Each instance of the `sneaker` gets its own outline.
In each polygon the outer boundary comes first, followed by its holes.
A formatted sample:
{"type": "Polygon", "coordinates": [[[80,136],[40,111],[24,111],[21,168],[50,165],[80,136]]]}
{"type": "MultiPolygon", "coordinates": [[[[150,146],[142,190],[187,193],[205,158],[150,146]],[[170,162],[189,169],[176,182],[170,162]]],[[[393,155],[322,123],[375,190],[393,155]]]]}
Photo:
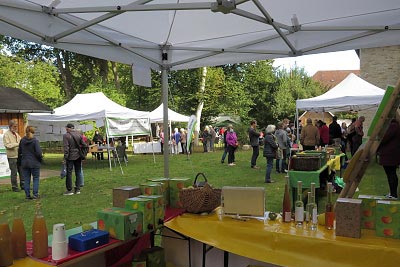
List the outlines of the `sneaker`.
{"type": "Polygon", "coordinates": [[[30,196],[26,196],[26,198],[24,199],[28,200],[32,200],[32,197],[30,196]]]}
{"type": "Polygon", "coordinates": [[[19,192],[22,191],[18,188],[12,188],[12,191],[15,192],[19,192]]]}
{"type": "Polygon", "coordinates": [[[275,181],[273,180],[268,180],[270,181],[265,181],[265,183],[275,183],[275,181]]]}
{"type": "Polygon", "coordinates": [[[63,195],[67,196],[68,195],[73,195],[74,194],[72,190],[68,190],[64,192],[63,195]]]}
{"type": "Polygon", "coordinates": [[[81,194],[80,189],[75,189],[74,194],[80,194],[80,192],[81,194]]]}
{"type": "Polygon", "coordinates": [[[41,197],[38,195],[33,195],[32,199],[39,199],[41,197]]]}
{"type": "Polygon", "coordinates": [[[389,194],[385,195],[386,200],[387,199],[390,199],[397,200],[397,197],[392,196],[389,194]]]}
{"type": "Polygon", "coordinates": [[[229,164],[227,165],[229,166],[235,166],[237,164],[231,163],[229,164]]]}
{"type": "Polygon", "coordinates": [[[253,166],[250,168],[256,169],[260,169],[260,167],[258,166],[253,166]]]}

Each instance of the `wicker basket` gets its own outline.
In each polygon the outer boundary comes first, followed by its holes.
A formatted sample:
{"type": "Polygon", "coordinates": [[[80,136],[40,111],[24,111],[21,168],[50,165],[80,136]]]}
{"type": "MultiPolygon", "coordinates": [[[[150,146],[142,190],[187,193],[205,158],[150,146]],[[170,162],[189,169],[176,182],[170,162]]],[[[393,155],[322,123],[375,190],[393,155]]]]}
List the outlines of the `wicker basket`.
{"type": "Polygon", "coordinates": [[[196,177],[194,183],[194,188],[187,188],[180,190],[180,201],[187,212],[192,213],[197,213],[210,212],[221,204],[221,189],[213,189],[208,183],[207,179],[203,173],[196,174],[196,177]],[[205,181],[197,183],[197,180],[199,176],[203,177],[205,181]]]}
{"type": "Polygon", "coordinates": [[[297,157],[292,157],[291,162],[291,169],[298,171],[315,171],[321,168],[322,166],[322,160],[320,156],[295,156],[297,157]]]}

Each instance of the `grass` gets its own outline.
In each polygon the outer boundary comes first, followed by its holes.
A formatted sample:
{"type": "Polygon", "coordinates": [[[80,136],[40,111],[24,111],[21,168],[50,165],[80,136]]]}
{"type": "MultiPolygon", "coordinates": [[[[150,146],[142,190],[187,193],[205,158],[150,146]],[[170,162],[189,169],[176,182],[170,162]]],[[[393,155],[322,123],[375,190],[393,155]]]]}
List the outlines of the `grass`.
{"type": "MultiPolygon", "coordinates": [[[[107,161],[96,161],[89,158],[84,164],[85,184],[80,195],[66,196],[61,195],[65,190],[65,180],[57,176],[48,178],[40,181],[40,192],[43,212],[45,216],[49,232],[51,233],[53,224],[60,223],[65,223],[67,230],[96,220],[96,212],[103,208],[112,206],[112,188],[127,185],[138,185],[150,178],[163,177],[164,166],[162,155],[155,155],[155,164],[153,160],[153,155],[134,155],[128,153],[129,161],[128,166],[123,165],[124,176],[118,167],[109,170],[107,161]]],[[[238,151],[236,155],[236,166],[232,167],[220,163],[222,149],[212,153],[194,153],[188,160],[186,155],[170,156],[170,177],[188,177],[193,179],[198,172],[203,172],[213,186],[219,188],[225,185],[236,186],[253,186],[266,188],[266,209],[271,211],[280,212],[285,182],[284,174],[277,174],[273,170],[273,179],[277,182],[272,184],[264,184],[266,160],[261,155],[258,159],[259,170],[251,169],[250,165],[251,151],[238,151]]],[[[7,210],[6,215],[11,223],[13,206],[19,206],[24,220],[28,241],[31,237],[31,229],[34,213],[34,201],[25,200],[24,192],[16,193],[11,191],[11,185],[0,185],[0,210],[7,210]]],[[[388,192],[386,177],[381,166],[371,163],[360,185],[358,193],[367,194],[382,195],[388,192]]],[[[46,153],[42,169],[47,169],[60,171],[62,155],[46,153]]],[[[325,200],[323,196],[318,204],[320,213],[323,209],[325,200]]]]}

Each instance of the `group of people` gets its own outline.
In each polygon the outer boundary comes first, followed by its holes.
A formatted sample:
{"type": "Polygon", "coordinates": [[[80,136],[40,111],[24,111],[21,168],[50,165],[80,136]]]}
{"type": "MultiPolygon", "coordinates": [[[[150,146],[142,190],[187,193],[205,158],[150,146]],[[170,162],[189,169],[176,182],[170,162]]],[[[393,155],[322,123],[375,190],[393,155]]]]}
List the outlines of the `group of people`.
{"type": "MultiPolygon", "coordinates": [[[[21,138],[18,132],[18,124],[16,120],[9,120],[9,131],[5,132],[3,138],[3,142],[5,147],[10,170],[11,185],[14,192],[18,192],[24,190],[26,199],[30,200],[40,198],[39,192],[40,170],[43,159],[43,154],[39,142],[35,136],[35,128],[31,126],[27,126],[25,130],[25,136],[21,138]],[[33,181],[32,186],[32,195],[31,192],[31,180],[33,181]],[[19,187],[17,178],[19,173],[19,187]]],[[[79,151],[82,148],[87,148],[88,144],[84,139],[84,135],[79,132],[74,130],[74,125],[69,123],[66,127],[66,132],[63,136],[63,149],[64,155],[63,159],[66,166],[66,191],[64,195],[80,194],[80,189],[83,184],[82,161],[81,155],[79,151]],[[74,189],[72,185],[72,172],[74,168],[76,177],[74,189]]]]}
{"type": "MultiPolygon", "coordinates": [[[[180,153],[184,154],[188,154],[192,153],[192,142],[190,145],[188,150],[187,146],[188,134],[186,129],[182,128],[174,128],[174,132],[172,133],[171,142],[171,154],[176,155],[180,154],[180,153]]],[[[164,135],[163,128],[161,125],[161,127],[157,129],[157,137],[159,138],[161,145],[161,153],[163,153],[164,139],[165,141],[164,135]]]]}
{"type": "Polygon", "coordinates": [[[217,136],[217,132],[215,130],[213,126],[209,125],[210,126],[205,126],[205,127],[201,134],[201,138],[203,145],[203,152],[215,152],[214,147],[217,136]]]}

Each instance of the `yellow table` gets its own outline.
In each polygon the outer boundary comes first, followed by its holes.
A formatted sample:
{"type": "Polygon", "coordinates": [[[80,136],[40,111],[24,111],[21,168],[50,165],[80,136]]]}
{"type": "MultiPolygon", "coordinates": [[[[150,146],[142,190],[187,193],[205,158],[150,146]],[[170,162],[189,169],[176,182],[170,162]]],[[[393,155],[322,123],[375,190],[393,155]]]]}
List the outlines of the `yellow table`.
{"type": "Polygon", "coordinates": [[[356,239],[341,237],[336,237],[333,230],[328,231],[320,225],[315,232],[296,228],[293,223],[282,223],[278,221],[269,221],[266,225],[261,221],[253,219],[246,221],[239,221],[225,216],[220,222],[215,214],[204,216],[189,214],[184,214],[165,223],[165,226],[183,235],[227,252],[264,262],[284,266],[306,266],[310,267],[331,266],[397,266],[400,261],[400,240],[376,237],[373,230],[362,230],[362,239],[356,239]]]}

